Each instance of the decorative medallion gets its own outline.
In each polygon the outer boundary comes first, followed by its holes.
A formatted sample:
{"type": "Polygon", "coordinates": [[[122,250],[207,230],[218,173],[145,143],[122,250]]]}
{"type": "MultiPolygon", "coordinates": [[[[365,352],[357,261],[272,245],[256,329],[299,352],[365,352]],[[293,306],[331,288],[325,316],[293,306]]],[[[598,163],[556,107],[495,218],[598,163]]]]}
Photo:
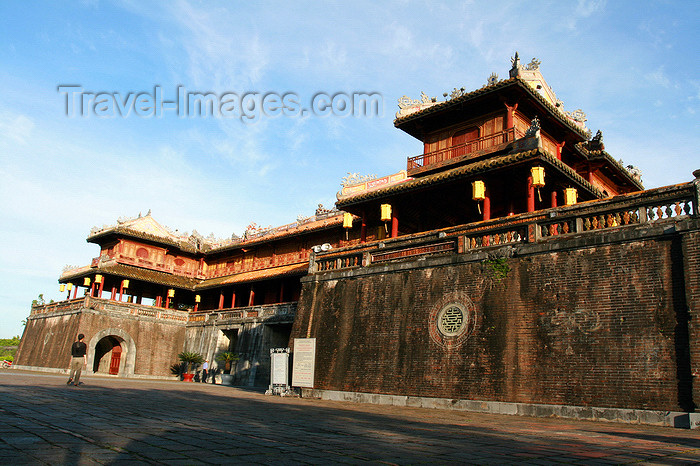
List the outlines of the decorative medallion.
{"type": "Polygon", "coordinates": [[[430,314],[429,321],[429,329],[430,335],[433,341],[440,345],[450,349],[456,348],[463,344],[479,325],[479,318],[475,306],[465,293],[453,292],[443,297],[433,308],[430,314]]]}

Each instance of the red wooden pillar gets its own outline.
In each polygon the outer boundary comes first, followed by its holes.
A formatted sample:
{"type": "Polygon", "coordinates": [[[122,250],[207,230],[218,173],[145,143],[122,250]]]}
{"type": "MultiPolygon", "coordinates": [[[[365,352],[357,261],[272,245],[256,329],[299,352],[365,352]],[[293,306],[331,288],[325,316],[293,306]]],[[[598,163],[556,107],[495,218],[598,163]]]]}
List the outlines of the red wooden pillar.
{"type": "Polygon", "coordinates": [[[366,243],[367,229],[366,213],[363,210],[361,221],[361,243],[366,243]]]}
{"type": "Polygon", "coordinates": [[[111,292],[111,300],[115,300],[116,294],[116,287],[113,286],[111,292]]]}
{"type": "Polygon", "coordinates": [[[218,307],[218,309],[223,309],[224,303],[224,295],[223,291],[224,290],[220,291],[220,297],[218,307]]]}
{"type": "Polygon", "coordinates": [[[93,280],[90,287],[90,296],[94,297],[95,288],[95,284],[94,280],[93,280]]]}
{"type": "MultiPolygon", "coordinates": [[[[142,302],[142,298],[141,296],[137,296],[136,299],[136,304],[141,304],[142,302]]],[[[131,298],[133,302],[133,295],[131,298]]]]}
{"type": "Polygon", "coordinates": [[[396,210],[397,210],[395,206],[394,206],[392,210],[391,227],[391,238],[399,237],[398,236],[398,229],[399,223],[396,210]]]}
{"type": "Polygon", "coordinates": [[[121,302],[123,298],[123,289],[124,291],[123,283],[123,279],[120,284],[119,297],[119,301],[121,302]]]}
{"type": "Polygon", "coordinates": [[[561,160],[561,158],[562,150],[565,144],[565,141],[564,141],[560,143],[557,143],[556,147],[556,151],[557,151],[556,155],[559,160],[561,160]]]}
{"type": "Polygon", "coordinates": [[[103,276],[99,286],[98,297],[102,298],[103,286],[104,288],[105,277],[103,276]]]}
{"type": "Polygon", "coordinates": [[[235,308],[236,302],[236,294],[235,289],[232,293],[231,304],[231,308],[235,308]]]}
{"type": "Polygon", "coordinates": [[[506,124],[506,129],[510,129],[514,127],[514,114],[517,109],[518,105],[516,102],[513,106],[509,106],[506,102],[505,105],[507,109],[506,124]]]}
{"type": "Polygon", "coordinates": [[[157,307],[161,307],[162,303],[162,296],[158,295],[156,298],[156,301],[155,306],[157,307]]]}
{"type": "Polygon", "coordinates": [[[527,192],[527,212],[535,212],[535,188],[533,185],[533,181],[532,176],[528,176],[527,187],[528,191],[527,192]]]}
{"type": "Polygon", "coordinates": [[[170,301],[172,299],[168,296],[166,296],[166,301],[165,308],[169,308],[170,306],[170,301]]]}
{"type": "Polygon", "coordinates": [[[254,304],[255,296],[255,292],[253,286],[251,285],[250,293],[249,297],[249,301],[248,306],[253,306],[254,304]]]}
{"type": "Polygon", "coordinates": [[[557,207],[557,193],[556,191],[552,191],[551,194],[551,206],[552,208],[557,207]]]}
{"type": "Polygon", "coordinates": [[[483,205],[483,220],[488,220],[491,218],[490,205],[490,199],[488,191],[486,191],[484,196],[483,205]]]}
{"type": "Polygon", "coordinates": [[[77,284],[74,288],[73,299],[76,299],[77,295],[78,288],[77,284]]]}

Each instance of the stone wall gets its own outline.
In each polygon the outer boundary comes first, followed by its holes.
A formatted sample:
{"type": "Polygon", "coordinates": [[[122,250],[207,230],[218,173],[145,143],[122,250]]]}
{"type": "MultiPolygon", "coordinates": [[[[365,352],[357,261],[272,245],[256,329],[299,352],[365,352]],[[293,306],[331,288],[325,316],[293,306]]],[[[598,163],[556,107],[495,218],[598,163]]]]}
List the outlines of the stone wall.
{"type": "MultiPolygon", "coordinates": [[[[123,353],[119,376],[171,376],[169,366],[177,362],[177,355],[183,348],[185,335],[186,313],[177,311],[155,310],[146,306],[116,302],[97,298],[82,298],[72,301],[35,308],[28,319],[18,352],[16,366],[61,370],[69,367],[70,349],[78,333],[83,333],[88,347],[87,374],[93,371],[96,344],[103,338],[112,336],[121,343],[123,353]]],[[[108,364],[108,358],[99,364],[108,364]]]]}
{"type": "Polygon", "coordinates": [[[700,319],[698,306],[700,266],[698,220],[669,221],[660,224],[635,226],[546,239],[534,243],[402,260],[341,271],[313,274],[303,279],[303,289],[291,338],[316,337],[315,389],[462,399],[643,409],[692,411],[699,398],[698,391],[700,319]],[[446,336],[437,328],[443,315],[454,302],[461,307],[466,322],[460,335],[446,336]]]}

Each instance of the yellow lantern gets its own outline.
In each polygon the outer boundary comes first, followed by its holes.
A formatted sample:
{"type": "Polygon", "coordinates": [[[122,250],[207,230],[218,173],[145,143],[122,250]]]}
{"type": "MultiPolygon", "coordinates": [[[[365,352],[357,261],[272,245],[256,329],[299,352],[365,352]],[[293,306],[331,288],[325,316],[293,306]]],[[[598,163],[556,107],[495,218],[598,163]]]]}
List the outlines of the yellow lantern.
{"type": "Polygon", "coordinates": [[[343,228],[350,229],[352,228],[353,222],[353,218],[352,214],[345,212],[343,218],[343,228]]]}
{"type": "Polygon", "coordinates": [[[382,221],[386,222],[391,220],[392,214],[392,208],[390,204],[381,204],[381,221],[382,221]]]}
{"type": "Polygon", "coordinates": [[[478,201],[483,201],[485,198],[485,186],[484,181],[479,180],[472,182],[472,199],[478,201]]]}
{"type": "Polygon", "coordinates": [[[195,301],[196,303],[200,303],[201,301],[201,296],[197,294],[196,296],[195,294],[195,301]]]}
{"type": "Polygon", "coordinates": [[[69,282],[67,285],[67,291],[71,292],[70,291],[72,290],[73,284],[69,282]]]}
{"type": "Polygon", "coordinates": [[[83,286],[85,286],[87,287],[91,285],[91,281],[89,277],[85,277],[84,280],[83,286]]]}
{"type": "Polygon", "coordinates": [[[167,295],[169,298],[173,298],[175,293],[175,290],[173,289],[169,289],[167,295]]]}
{"type": "Polygon", "coordinates": [[[565,205],[572,205],[577,203],[577,190],[574,188],[566,188],[565,191],[565,205]]]}
{"type": "Polygon", "coordinates": [[[127,288],[129,287],[129,281],[130,280],[126,279],[122,281],[122,287],[126,289],[127,288]]]}
{"type": "Polygon", "coordinates": [[[103,276],[99,274],[98,273],[95,277],[95,283],[97,284],[101,284],[102,282],[103,276]]]}
{"type": "Polygon", "coordinates": [[[544,167],[537,166],[531,168],[532,185],[535,187],[540,188],[545,186],[545,182],[544,179],[545,175],[544,171],[544,167]]]}
{"type": "Polygon", "coordinates": [[[62,292],[66,291],[66,285],[64,284],[60,284],[60,292],[62,292]]]}

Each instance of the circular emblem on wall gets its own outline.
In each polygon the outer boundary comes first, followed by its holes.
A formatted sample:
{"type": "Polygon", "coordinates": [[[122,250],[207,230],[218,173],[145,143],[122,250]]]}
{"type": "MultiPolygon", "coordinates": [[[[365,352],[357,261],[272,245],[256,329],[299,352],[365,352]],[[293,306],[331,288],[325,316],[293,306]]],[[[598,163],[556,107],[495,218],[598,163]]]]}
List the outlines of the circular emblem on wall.
{"type": "Polygon", "coordinates": [[[436,343],[449,348],[454,348],[463,344],[479,325],[479,319],[474,305],[467,295],[463,293],[450,293],[438,302],[432,309],[429,319],[430,336],[436,343]]]}

